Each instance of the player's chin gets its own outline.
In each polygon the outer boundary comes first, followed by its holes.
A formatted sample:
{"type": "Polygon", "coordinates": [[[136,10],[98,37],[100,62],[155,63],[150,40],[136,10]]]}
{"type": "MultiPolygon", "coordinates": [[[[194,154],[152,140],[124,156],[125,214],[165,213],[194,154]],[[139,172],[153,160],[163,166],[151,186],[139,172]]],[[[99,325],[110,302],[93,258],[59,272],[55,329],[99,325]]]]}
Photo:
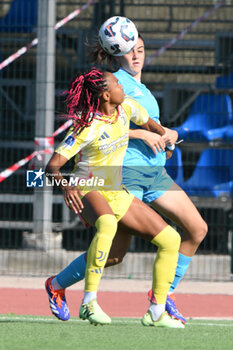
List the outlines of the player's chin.
{"type": "Polygon", "coordinates": [[[131,68],[131,75],[134,76],[138,74],[142,69],[141,65],[134,65],[132,70],[131,68]]]}
{"type": "Polygon", "coordinates": [[[137,72],[138,73],[142,71],[143,67],[143,65],[139,64],[141,65],[138,65],[135,69],[137,72]]]}

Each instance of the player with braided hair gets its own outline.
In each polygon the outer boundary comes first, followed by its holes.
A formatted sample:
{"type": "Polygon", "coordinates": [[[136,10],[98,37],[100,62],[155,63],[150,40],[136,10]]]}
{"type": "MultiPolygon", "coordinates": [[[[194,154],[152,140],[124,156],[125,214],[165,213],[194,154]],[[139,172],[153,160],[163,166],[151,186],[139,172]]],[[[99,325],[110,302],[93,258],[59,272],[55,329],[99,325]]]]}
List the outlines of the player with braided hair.
{"type": "MultiPolygon", "coordinates": [[[[63,142],[59,145],[45,169],[49,177],[56,179],[64,193],[65,202],[75,213],[79,213],[88,224],[96,228],[96,233],[88,250],[85,274],[85,284],[84,297],[80,309],[79,315],[81,319],[86,319],[95,324],[107,324],[111,322],[110,317],[103,312],[96,300],[98,287],[112,243],[118,228],[124,232],[128,231],[149,241],[158,247],[158,251],[153,268],[153,297],[148,312],[143,319],[143,324],[173,328],[184,328],[183,324],[179,321],[171,318],[165,311],[166,299],[170,284],[173,280],[177,261],[180,242],[180,235],[170,226],[152,209],[130,193],[121,183],[121,168],[128,143],[129,124],[131,119],[136,124],[147,130],[163,134],[163,129],[149,117],[145,109],[136,102],[130,98],[125,98],[122,86],[114,75],[92,67],[88,72],[76,77],[67,93],[67,113],[74,123],[63,142]],[[80,151],[81,156],[75,167],[75,175],[82,179],[77,185],[71,186],[63,176],[60,169],[71,158],[75,156],[75,162],[80,151]],[[99,179],[102,174],[103,181],[93,186],[87,185],[90,178],[95,177],[99,179]]],[[[70,316],[66,301],[64,288],[53,276],[46,280],[46,290],[49,297],[50,307],[53,314],[62,320],[68,320],[70,316]]],[[[164,149],[166,144],[160,136],[159,148],[164,149]]]]}
{"type": "Polygon", "coordinates": [[[89,126],[92,122],[97,110],[98,110],[100,101],[98,97],[100,92],[106,90],[106,83],[103,81],[101,72],[94,69],[84,75],[81,75],[75,78],[72,84],[70,89],[66,92],[68,96],[66,102],[67,100],[67,107],[68,117],[72,117],[76,134],[80,133],[84,127],[89,126]]]}

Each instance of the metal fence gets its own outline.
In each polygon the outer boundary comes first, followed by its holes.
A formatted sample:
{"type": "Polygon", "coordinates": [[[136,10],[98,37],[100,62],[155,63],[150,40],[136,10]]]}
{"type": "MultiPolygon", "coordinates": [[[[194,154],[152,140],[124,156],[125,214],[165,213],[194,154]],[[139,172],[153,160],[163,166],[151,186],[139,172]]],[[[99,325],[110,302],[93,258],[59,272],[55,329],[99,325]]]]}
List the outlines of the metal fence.
{"type": "MultiPolygon", "coordinates": [[[[232,115],[233,81],[233,31],[232,27],[233,1],[197,0],[114,0],[90,1],[0,0],[0,118],[1,152],[0,169],[1,175],[0,192],[0,273],[14,275],[45,275],[57,272],[82,251],[86,250],[94,234],[94,229],[84,229],[78,218],[68,211],[59,191],[55,189],[52,197],[26,187],[26,170],[42,168],[50,155],[33,156],[34,151],[43,151],[45,144],[35,144],[35,138],[47,138],[65,122],[56,115],[63,111],[61,92],[67,88],[67,84],[76,72],[89,66],[86,41],[95,38],[98,28],[106,18],[115,15],[127,16],[135,22],[145,41],[147,58],[142,78],[159,102],[162,123],[169,127],[179,127],[190,121],[196,132],[184,135],[185,140],[179,147],[179,162],[170,163],[175,169],[170,169],[176,180],[181,180],[176,175],[182,171],[183,181],[193,200],[209,226],[209,232],[194,258],[185,279],[228,280],[233,272],[232,234],[233,228],[232,205],[232,169],[229,164],[233,159],[231,151],[233,144],[231,129],[233,124],[232,115]],[[215,174],[225,165],[230,174],[223,192],[219,186],[215,193],[201,191],[201,184],[209,180],[205,173],[199,176],[199,188],[191,188],[205,150],[228,152],[228,163],[214,163],[215,174]],[[202,136],[197,129],[198,120],[210,117],[210,125],[217,117],[218,125],[201,126],[202,136]],[[220,102],[216,104],[216,111],[212,108],[220,97],[220,102]],[[73,20],[69,19],[68,14],[73,14],[73,20]],[[196,108],[202,115],[197,117],[196,108]],[[34,42],[35,37],[40,39],[38,43],[34,42]],[[48,219],[51,210],[52,222],[48,219]],[[46,6],[49,12],[44,13],[46,6]]],[[[106,270],[105,277],[151,278],[151,270],[155,252],[151,245],[138,238],[133,238],[130,250],[122,265],[106,270]]],[[[64,132],[55,136],[55,146],[64,136],[64,132]]]]}

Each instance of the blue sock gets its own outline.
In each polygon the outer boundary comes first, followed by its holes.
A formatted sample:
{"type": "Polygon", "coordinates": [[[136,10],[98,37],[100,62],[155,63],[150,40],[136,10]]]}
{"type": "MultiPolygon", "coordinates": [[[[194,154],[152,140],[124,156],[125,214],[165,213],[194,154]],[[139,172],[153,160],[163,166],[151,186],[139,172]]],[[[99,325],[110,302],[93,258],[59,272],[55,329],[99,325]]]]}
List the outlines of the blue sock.
{"type": "Polygon", "coordinates": [[[87,253],[86,252],[84,253],[74,260],[63,270],[56,276],[57,281],[62,288],[66,288],[74,284],[79,281],[83,280],[85,276],[86,264],[85,257],[87,253]]]}
{"type": "Polygon", "coordinates": [[[177,261],[177,266],[174,279],[171,286],[169,290],[169,292],[174,292],[174,290],[177,286],[178,284],[185,274],[187,269],[188,269],[190,263],[192,259],[192,257],[189,257],[184,255],[180,253],[179,252],[178,263],[177,261]]]}

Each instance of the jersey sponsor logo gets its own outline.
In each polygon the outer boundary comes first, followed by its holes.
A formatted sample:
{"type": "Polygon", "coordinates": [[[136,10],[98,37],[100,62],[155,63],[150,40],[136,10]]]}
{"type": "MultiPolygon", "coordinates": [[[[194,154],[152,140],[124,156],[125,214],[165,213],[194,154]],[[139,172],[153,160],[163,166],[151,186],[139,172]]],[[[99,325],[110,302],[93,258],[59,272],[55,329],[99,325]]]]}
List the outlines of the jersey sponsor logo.
{"type": "Polygon", "coordinates": [[[99,141],[104,140],[110,137],[107,133],[108,132],[104,132],[100,137],[98,140],[99,141]]]}
{"type": "Polygon", "coordinates": [[[143,92],[141,91],[139,87],[136,87],[134,90],[134,96],[144,96],[143,92]]]}
{"type": "Polygon", "coordinates": [[[104,152],[105,156],[106,155],[110,153],[115,151],[121,147],[128,145],[128,133],[126,133],[126,134],[120,137],[116,140],[108,144],[105,144],[98,147],[99,150],[104,152]]]}
{"type": "Polygon", "coordinates": [[[73,148],[71,147],[74,145],[75,139],[74,137],[70,135],[70,136],[67,137],[64,142],[65,143],[64,147],[67,149],[73,148]]]}

